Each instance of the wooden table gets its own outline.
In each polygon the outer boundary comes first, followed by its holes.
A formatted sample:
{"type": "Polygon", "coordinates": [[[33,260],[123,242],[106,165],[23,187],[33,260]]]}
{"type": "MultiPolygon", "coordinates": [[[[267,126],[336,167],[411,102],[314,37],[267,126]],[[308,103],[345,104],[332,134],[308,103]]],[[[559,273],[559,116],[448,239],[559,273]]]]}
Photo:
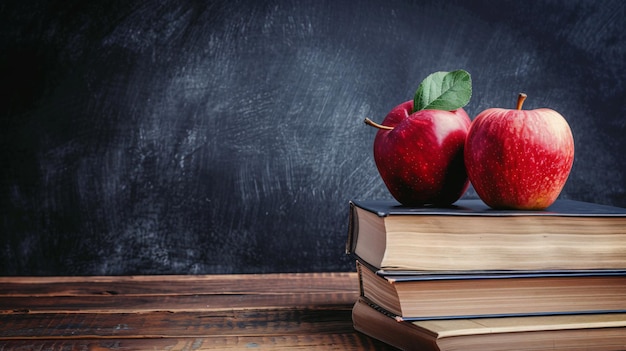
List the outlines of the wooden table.
{"type": "Polygon", "coordinates": [[[351,309],[358,296],[358,282],[355,272],[332,273],[246,275],[162,276],[72,277],[0,277],[0,350],[228,350],[235,349],[258,350],[394,350],[386,345],[354,331],[351,319],[351,309]]]}

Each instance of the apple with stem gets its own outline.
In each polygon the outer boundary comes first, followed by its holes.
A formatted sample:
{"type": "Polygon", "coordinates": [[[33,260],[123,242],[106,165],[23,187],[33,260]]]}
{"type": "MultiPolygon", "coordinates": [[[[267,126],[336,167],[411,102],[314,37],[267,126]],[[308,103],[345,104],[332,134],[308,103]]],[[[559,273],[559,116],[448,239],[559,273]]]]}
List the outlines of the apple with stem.
{"type": "Polygon", "coordinates": [[[461,197],[469,186],[463,156],[464,143],[471,123],[470,118],[462,107],[468,102],[471,95],[471,81],[468,72],[459,70],[451,72],[436,72],[427,77],[420,85],[414,99],[402,103],[391,110],[380,125],[366,117],[365,123],[378,129],[374,142],[373,150],[375,163],[382,179],[392,196],[404,206],[438,205],[443,206],[450,205],[461,197]]]}
{"type": "Polygon", "coordinates": [[[564,117],[552,109],[544,108],[529,110],[521,110],[527,95],[522,93],[518,95],[517,109],[490,108],[478,114],[472,123],[467,137],[464,151],[466,167],[469,178],[479,197],[490,207],[496,209],[542,210],[548,207],[557,199],[565,184],[573,164],[574,156],[574,142],[571,130],[564,117]]]}

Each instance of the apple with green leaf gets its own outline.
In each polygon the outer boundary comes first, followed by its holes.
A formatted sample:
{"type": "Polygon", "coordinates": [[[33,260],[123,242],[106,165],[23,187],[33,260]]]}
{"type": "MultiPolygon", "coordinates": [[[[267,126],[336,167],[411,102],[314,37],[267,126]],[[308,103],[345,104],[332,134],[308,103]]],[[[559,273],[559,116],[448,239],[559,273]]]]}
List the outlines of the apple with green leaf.
{"type": "Polygon", "coordinates": [[[450,72],[436,72],[428,76],[420,85],[413,99],[405,102],[392,109],[380,125],[366,118],[365,123],[379,129],[375,137],[373,149],[375,163],[382,179],[391,194],[397,201],[406,206],[438,205],[443,206],[449,205],[458,200],[468,188],[469,184],[463,157],[463,149],[471,121],[469,117],[462,107],[468,103],[471,96],[471,77],[466,71],[458,70],[450,72]]]}
{"type": "Polygon", "coordinates": [[[473,121],[468,134],[464,150],[466,166],[469,178],[479,197],[489,206],[495,209],[539,210],[547,208],[556,200],[563,188],[571,170],[574,158],[574,142],[571,130],[564,117],[552,109],[544,108],[529,110],[521,110],[527,95],[521,93],[518,98],[517,109],[490,108],[480,113],[473,121]]]}

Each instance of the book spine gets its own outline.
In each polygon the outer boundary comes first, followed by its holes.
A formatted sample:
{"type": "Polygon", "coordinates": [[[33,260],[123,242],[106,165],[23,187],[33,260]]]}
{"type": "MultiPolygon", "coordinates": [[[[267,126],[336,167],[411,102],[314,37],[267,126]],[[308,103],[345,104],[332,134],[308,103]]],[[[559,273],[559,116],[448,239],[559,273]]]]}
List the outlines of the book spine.
{"type": "Polygon", "coordinates": [[[358,231],[358,217],[354,202],[350,201],[349,204],[349,215],[348,232],[345,250],[346,255],[350,255],[354,253],[355,247],[357,241],[358,231]]]}

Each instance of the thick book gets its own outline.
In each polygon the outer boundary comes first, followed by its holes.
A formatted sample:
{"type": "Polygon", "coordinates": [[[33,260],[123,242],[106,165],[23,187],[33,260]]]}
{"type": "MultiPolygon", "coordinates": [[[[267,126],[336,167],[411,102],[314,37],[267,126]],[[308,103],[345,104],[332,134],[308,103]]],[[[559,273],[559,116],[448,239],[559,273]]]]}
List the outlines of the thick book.
{"type": "Polygon", "coordinates": [[[444,319],[476,318],[514,316],[614,313],[626,313],[626,270],[597,270],[563,271],[465,272],[461,274],[450,273],[398,274],[388,275],[357,261],[357,269],[362,296],[395,315],[397,319],[406,321],[444,319]]]}
{"type": "Polygon", "coordinates": [[[399,322],[387,312],[361,297],[355,304],[352,311],[352,317],[355,330],[402,350],[435,351],[450,351],[454,350],[475,351],[571,351],[578,350],[611,351],[626,350],[626,314],[593,314],[554,316],[538,316],[468,319],[435,320],[408,322],[403,321],[399,322]]]}
{"type": "Polygon", "coordinates": [[[626,209],[610,206],[570,200],[558,200],[544,211],[491,210],[481,200],[458,200],[453,206],[446,208],[422,207],[405,207],[394,201],[350,201],[350,220],[346,251],[371,265],[384,270],[441,271],[485,270],[626,269],[626,209]]]}

